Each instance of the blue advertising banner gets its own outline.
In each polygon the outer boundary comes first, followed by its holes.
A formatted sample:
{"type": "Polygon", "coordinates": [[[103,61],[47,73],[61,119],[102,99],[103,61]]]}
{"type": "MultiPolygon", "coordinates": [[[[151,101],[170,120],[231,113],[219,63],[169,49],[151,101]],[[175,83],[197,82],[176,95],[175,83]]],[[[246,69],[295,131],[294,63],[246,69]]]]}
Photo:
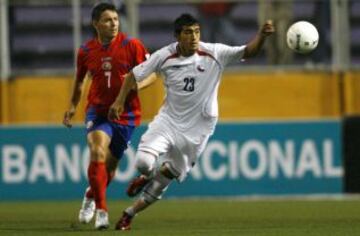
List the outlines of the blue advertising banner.
{"type": "MultiPolygon", "coordinates": [[[[219,123],[204,152],[186,180],[182,184],[172,183],[166,196],[182,197],[197,196],[233,196],[266,195],[313,194],[326,194],[341,193],[343,173],[341,154],[341,122],[336,120],[327,121],[270,122],[238,123],[219,123]]],[[[0,200],[45,199],[70,199],[81,198],[87,185],[86,175],[89,158],[89,151],[87,147],[84,127],[76,127],[69,129],[58,127],[6,127],[0,128],[0,152],[1,156],[0,171],[0,200]]],[[[121,162],[117,175],[108,190],[108,198],[125,198],[125,191],[127,183],[137,174],[133,167],[136,148],[142,133],[147,129],[143,125],[136,130],[132,142],[121,162]]]]}

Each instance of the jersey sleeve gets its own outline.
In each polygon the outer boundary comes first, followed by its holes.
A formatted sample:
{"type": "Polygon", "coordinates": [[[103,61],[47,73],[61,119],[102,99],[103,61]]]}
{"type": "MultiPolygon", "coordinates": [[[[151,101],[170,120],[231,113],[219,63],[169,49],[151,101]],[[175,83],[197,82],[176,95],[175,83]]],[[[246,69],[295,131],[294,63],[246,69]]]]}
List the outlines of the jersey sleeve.
{"type": "Polygon", "coordinates": [[[148,58],[148,59],[135,67],[134,67],[132,71],[134,75],[137,82],[139,82],[143,80],[148,77],[151,73],[159,71],[159,70],[161,63],[161,53],[162,52],[158,51],[154,53],[148,58]]]}
{"type": "Polygon", "coordinates": [[[76,76],[76,80],[81,81],[83,81],[88,70],[85,62],[86,58],[86,54],[87,54],[83,48],[81,48],[78,50],[77,57],[76,76]]]}
{"type": "Polygon", "coordinates": [[[223,66],[225,66],[233,62],[237,62],[241,60],[244,54],[246,46],[245,45],[241,46],[230,46],[222,44],[215,44],[215,49],[218,59],[223,66]]]}
{"type": "Polygon", "coordinates": [[[134,57],[134,66],[135,66],[145,61],[149,56],[149,54],[147,50],[143,44],[138,40],[137,39],[133,39],[132,42],[132,49],[134,57]]]}

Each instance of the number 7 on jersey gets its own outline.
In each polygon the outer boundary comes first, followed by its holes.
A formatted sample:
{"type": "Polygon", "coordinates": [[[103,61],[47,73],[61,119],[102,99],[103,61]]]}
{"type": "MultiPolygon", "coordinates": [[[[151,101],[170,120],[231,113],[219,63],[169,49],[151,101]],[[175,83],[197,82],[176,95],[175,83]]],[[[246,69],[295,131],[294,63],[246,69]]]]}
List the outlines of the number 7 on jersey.
{"type": "Polygon", "coordinates": [[[107,85],[109,89],[111,86],[111,71],[105,71],[104,73],[105,77],[107,80],[107,85]]]}

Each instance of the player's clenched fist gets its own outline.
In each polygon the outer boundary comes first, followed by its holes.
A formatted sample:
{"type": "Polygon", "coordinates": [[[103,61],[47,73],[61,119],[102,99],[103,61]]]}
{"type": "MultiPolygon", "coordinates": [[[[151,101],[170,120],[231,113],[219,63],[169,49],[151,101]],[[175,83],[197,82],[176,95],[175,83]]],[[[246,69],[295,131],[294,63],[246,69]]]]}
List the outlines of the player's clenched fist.
{"type": "Polygon", "coordinates": [[[108,119],[111,120],[115,120],[120,118],[120,115],[123,111],[123,106],[119,105],[115,103],[111,105],[108,112],[108,119]]]}
{"type": "Polygon", "coordinates": [[[262,35],[266,36],[270,35],[275,32],[275,28],[273,24],[272,20],[267,20],[261,28],[260,32],[261,32],[262,35]]]}
{"type": "Polygon", "coordinates": [[[73,117],[75,114],[75,112],[73,111],[66,111],[64,115],[63,122],[63,123],[66,127],[70,128],[72,127],[72,123],[71,121],[73,117]]]}

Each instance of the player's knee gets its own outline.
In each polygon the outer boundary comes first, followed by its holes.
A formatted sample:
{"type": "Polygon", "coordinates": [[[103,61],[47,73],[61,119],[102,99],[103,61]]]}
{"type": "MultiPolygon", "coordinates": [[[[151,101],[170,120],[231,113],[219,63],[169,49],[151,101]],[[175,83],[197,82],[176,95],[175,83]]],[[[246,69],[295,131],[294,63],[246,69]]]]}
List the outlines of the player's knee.
{"type": "Polygon", "coordinates": [[[160,172],[158,172],[147,186],[146,186],[142,195],[142,199],[146,202],[150,204],[158,200],[160,200],[164,192],[166,191],[172,180],[172,179],[169,178],[165,176],[160,172]]]}
{"type": "Polygon", "coordinates": [[[148,152],[142,151],[138,151],[136,154],[136,161],[135,165],[138,171],[143,174],[146,175],[150,175],[153,170],[155,165],[156,159],[155,155],[152,154],[148,152]]]}
{"type": "Polygon", "coordinates": [[[91,161],[104,161],[106,158],[106,152],[105,148],[100,145],[92,145],[90,148],[90,153],[91,161]]]}

